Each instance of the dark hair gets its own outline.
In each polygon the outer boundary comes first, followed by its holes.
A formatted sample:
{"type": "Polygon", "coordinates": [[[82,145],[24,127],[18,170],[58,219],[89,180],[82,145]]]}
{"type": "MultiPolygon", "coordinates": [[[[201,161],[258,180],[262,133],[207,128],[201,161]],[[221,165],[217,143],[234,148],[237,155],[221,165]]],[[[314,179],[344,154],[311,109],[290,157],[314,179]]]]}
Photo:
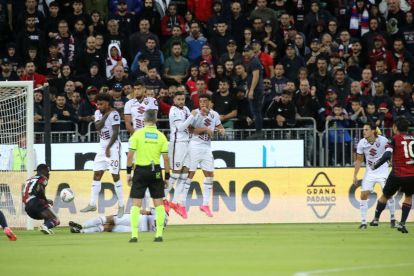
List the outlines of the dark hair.
{"type": "Polygon", "coordinates": [[[58,93],[56,96],[56,99],[58,97],[62,97],[66,98],[66,95],[62,93],[58,93]]]}
{"type": "Polygon", "coordinates": [[[209,99],[207,100],[211,101],[211,96],[207,94],[201,94],[199,97],[200,101],[202,98],[209,99]]]}
{"type": "Polygon", "coordinates": [[[230,81],[226,78],[220,78],[219,81],[219,83],[228,83],[226,84],[230,85],[230,81]]]}
{"type": "Polygon", "coordinates": [[[145,88],[145,84],[142,80],[138,80],[136,81],[135,81],[133,85],[134,87],[137,86],[144,86],[145,88]]]}
{"type": "Polygon", "coordinates": [[[39,164],[36,169],[37,174],[39,175],[43,175],[48,176],[50,168],[49,170],[49,167],[45,164],[39,164]]]}
{"type": "Polygon", "coordinates": [[[96,100],[97,102],[100,101],[105,101],[109,103],[111,100],[111,96],[107,93],[99,93],[97,96],[96,100]]]}
{"type": "Polygon", "coordinates": [[[409,123],[407,119],[404,117],[398,117],[394,122],[395,127],[396,127],[399,132],[407,132],[409,127],[409,123]]]}
{"type": "Polygon", "coordinates": [[[177,91],[174,95],[174,97],[179,96],[183,96],[186,94],[181,91],[177,91]]]}
{"type": "Polygon", "coordinates": [[[377,126],[376,126],[375,122],[368,122],[364,123],[364,126],[370,126],[368,127],[372,130],[376,130],[377,126]]]}
{"type": "Polygon", "coordinates": [[[59,5],[56,1],[52,1],[49,5],[49,9],[51,7],[59,7],[59,5]]]}
{"type": "Polygon", "coordinates": [[[171,45],[171,49],[172,48],[175,46],[180,46],[181,47],[182,46],[180,42],[176,41],[177,42],[173,42],[171,45]]]}

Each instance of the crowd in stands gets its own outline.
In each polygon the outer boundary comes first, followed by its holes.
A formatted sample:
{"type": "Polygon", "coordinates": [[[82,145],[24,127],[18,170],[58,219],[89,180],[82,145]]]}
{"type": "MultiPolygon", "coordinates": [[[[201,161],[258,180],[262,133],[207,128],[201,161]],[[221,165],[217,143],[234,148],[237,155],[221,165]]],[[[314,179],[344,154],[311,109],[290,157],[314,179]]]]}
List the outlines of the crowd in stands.
{"type": "MultiPolygon", "coordinates": [[[[246,95],[248,75],[245,50],[252,49],[263,67],[263,99],[260,103],[261,115],[270,119],[265,122],[265,128],[284,128],[310,126],[297,118],[313,117],[321,131],[327,123],[336,128],[361,127],[364,122],[374,122],[381,127],[390,127],[397,116],[406,116],[414,127],[414,0],[408,0],[208,0],[21,0],[0,0],[0,52],[1,66],[0,81],[32,80],[37,88],[49,83],[51,103],[44,103],[42,89],[35,91],[35,123],[44,120],[43,108],[47,104],[51,104],[51,122],[70,121],[79,124],[82,136],[87,132],[87,123],[94,121],[95,99],[98,92],[108,92],[112,95],[113,106],[122,113],[124,105],[133,95],[133,85],[138,79],[145,83],[147,94],[158,98],[160,110],[159,117],[167,118],[175,91],[184,91],[187,95],[187,106],[197,109],[199,95],[207,93],[212,96],[215,111],[219,112],[225,128],[254,128],[254,117],[246,95]]],[[[69,127],[62,124],[54,130],[65,130],[69,127]]]]}

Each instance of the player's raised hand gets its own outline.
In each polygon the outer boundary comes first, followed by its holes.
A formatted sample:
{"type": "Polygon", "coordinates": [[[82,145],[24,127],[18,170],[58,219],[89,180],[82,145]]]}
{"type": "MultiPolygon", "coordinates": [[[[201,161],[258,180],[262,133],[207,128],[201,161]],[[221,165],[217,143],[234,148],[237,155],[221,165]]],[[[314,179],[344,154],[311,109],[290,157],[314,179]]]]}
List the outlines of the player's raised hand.
{"type": "Polygon", "coordinates": [[[197,110],[195,109],[191,111],[191,115],[196,116],[197,112],[197,110]]]}
{"type": "Polygon", "coordinates": [[[212,137],[214,136],[214,130],[208,129],[207,127],[206,131],[209,136],[212,137]]]}
{"type": "Polygon", "coordinates": [[[225,134],[225,129],[223,128],[218,128],[218,131],[221,136],[224,136],[225,134]]]}

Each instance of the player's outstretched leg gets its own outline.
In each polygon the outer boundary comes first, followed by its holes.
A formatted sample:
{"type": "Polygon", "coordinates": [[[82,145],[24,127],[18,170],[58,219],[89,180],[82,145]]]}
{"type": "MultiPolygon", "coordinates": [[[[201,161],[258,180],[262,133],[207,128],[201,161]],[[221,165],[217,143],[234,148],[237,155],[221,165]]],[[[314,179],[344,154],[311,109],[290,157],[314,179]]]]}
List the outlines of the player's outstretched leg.
{"type": "Polygon", "coordinates": [[[8,226],[6,219],[2,211],[0,211],[0,224],[3,229],[3,230],[5,234],[9,239],[11,241],[16,241],[17,239],[16,235],[13,232],[8,226]]]}
{"type": "Polygon", "coordinates": [[[406,221],[410,212],[412,205],[412,197],[410,196],[405,196],[404,202],[403,202],[402,206],[401,219],[400,223],[396,225],[397,230],[401,232],[402,233],[408,233],[408,231],[405,226],[406,221]]]}
{"type": "Polygon", "coordinates": [[[124,215],[124,203],[123,194],[122,181],[119,179],[119,175],[114,175],[113,176],[116,180],[116,176],[118,177],[114,184],[115,188],[115,192],[117,196],[118,200],[118,210],[117,217],[120,218],[124,215]]]}
{"type": "Polygon", "coordinates": [[[365,198],[364,194],[361,194],[360,207],[361,219],[361,223],[359,227],[359,229],[367,229],[367,218],[368,204],[367,195],[365,198]]]}
{"type": "Polygon", "coordinates": [[[80,233],[82,229],[82,225],[79,224],[75,222],[71,221],[69,221],[69,225],[71,233],[80,233]]]}
{"type": "Polygon", "coordinates": [[[170,207],[178,214],[183,218],[186,219],[187,217],[187,213],[185,207],[185,202],[184,204],[180,204],[181,201],[182,203],[181,197],[183,193],[183,191],[185,187],[185,183],[188,177],[188,173],[181,173],[179,177],[177,182],[172,201],[170,203],[170,207]]]}
{"type": "Polygon", "coordinates": [[[97,210],[96,203],[97,200],[99,196],[99,194],[101,190],[101,181],[99,180],[95,180],[92,182],[91,193],[91,199],[89,204],[84,208],[79,211],[82,212],[92,212],[97,210]]]}

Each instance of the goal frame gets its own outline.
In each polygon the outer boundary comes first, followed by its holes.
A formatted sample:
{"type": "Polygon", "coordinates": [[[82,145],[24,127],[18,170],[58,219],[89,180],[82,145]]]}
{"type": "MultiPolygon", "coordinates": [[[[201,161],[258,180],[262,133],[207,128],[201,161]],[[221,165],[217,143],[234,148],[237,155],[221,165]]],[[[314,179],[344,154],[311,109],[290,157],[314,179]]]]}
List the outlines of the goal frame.
{"type": "MultiPolygon", "coordinates": [[[[34,152],[34,114],[33,116],[34,108],[34,81],[0,81],[0,87],[21,87],[26,88],[26,112],[25,116],[26,124],[26,135],[27,157],[28,161],[26,167],[27,174],[27,178],[30,178],[32,176],[35,169],[32,161],[35,157],[34,152]]],[[[34,230],[33,221],[30,217],[26,215],[26,230],[34,230]]]]}

